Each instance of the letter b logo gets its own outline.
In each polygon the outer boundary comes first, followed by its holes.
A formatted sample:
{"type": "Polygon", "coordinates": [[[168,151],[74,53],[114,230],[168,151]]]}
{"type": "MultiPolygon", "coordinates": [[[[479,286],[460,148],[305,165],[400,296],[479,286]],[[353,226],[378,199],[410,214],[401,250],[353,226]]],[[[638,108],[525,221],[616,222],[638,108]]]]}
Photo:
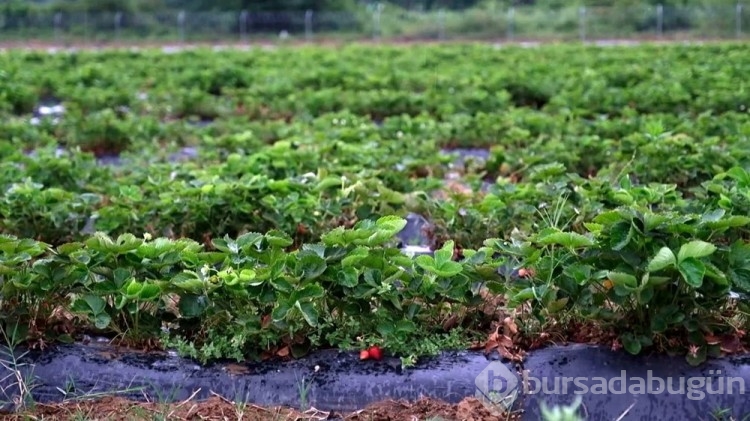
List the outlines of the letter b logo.
{"type": "Polygon", "coordinates": [[[500,361],[494,361],[478,374],[475,380],[475,397],[494,414],[499,415],[506,415],[520,392],[518,388],[519,381],[518,376],[500,361]]]}

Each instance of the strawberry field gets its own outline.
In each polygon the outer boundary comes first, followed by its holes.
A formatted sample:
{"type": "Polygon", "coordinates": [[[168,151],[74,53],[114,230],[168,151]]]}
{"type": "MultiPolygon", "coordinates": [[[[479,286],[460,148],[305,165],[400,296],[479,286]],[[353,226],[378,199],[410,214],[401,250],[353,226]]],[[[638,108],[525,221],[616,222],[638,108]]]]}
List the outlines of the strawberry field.
{"type": "Polygon", "coordinates": [[[618,47],[552,46],[530,49],[476,45],[304,47],[243,52],[198,50],[175,53],[115,51],[67,53],[7,52],[0,56],[0,184],[0,320],[8,343],[41,348],[103,336],[122,346],[150,351],[170,348],[197,361],[295,359],[325,348],[397,357],[405,369],[444,350],[481,349],[520,362],[528,350],[568,342],[596,343],[638,356],[653,352],[678,355],[694,366],[714,357],[745,352],[750,281],[750,85],[750,47],[743,44],[618,47]]]}

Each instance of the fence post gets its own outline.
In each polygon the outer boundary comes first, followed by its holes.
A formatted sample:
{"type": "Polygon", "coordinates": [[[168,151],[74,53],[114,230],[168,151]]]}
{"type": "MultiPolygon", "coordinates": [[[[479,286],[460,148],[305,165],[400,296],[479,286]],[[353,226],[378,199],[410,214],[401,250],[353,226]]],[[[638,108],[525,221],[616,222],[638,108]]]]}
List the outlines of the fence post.
{"type": "Polygon", "coordinates": [[[305,37],[308,42],[312,40],[312,31],[313,31],[312,27],[313,21],[312,22],[313,16],[313,11],[308,9],[305,13],[305,37]]]}
{"type": "Polygon", "coordinates": [[[181,10],[178,14],[178,18],[179,34],[180,42],[184,42],[185,40],[185,12],[181,10]]]}
{"type": "Polygon", "coordinates": [[[380,38],[381,26],[381,13],[383,8],[382,4],[378,2],[374,10],[373,15],[373,37],[376,41],[380,38]]]}
{"type": "Polygon", "coordinates": [[[507,37],[509,40],[513,40],[514,36],[515,15],[515,11],[514,7],[511,6],[508,11],[508,14],[507,19],[508,17],[507,37]]]}
{"type": "Polygon", "coordinates": [[[60,33],[62,21],[62,16],[61,12],[56,12],[53,19],[54,31],[54,36],[55,42],[59,42],[60,40],[60,33]]]}
{"type": "Polygon", "coordinates": [[[736,4],[736,37],[741,39],[742,35],[742,16],[743,8],[741,3],[736,4]]]}
{"type": "Polygon", "coordinates": [[[585,6],[584,6],[579,9],[579,26],[580,38],[582,42],[586,42],[586,17],[587,11],[585,6]]]}
{"type": "Polygon", "coordinates": [[[656,7],[657,19],[657,36],[661,38],[663,34],[663,5],[659,3],[656,7]]]}
{"type": "Polygon", "coordinates": [[[246,10],[242,10],[239,16],[239,23],[240,39],[243,43],[247,41],[247,31],[248,11],[246,10]]]}
{"type": "Polygon", "coordinates": [[[122,16],[122,12],[118,11],[119,12],[116,12],[114,16],[115,34],[115,41],[118,42],[120,41],[121,34],[122,16]]]}

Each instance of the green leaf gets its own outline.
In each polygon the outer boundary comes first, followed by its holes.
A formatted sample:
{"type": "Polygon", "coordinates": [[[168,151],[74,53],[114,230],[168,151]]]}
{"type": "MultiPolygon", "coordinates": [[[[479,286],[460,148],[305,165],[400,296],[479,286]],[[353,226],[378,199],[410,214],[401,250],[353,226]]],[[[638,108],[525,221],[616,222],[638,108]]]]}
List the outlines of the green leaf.
{"type": "Polygon", "coordinates": [[[441,277],[449,277],[457,275],[463,271],[463,266],[459,263],[451,260],[453,253],[453,241],[448,241],[441,249],[435,251],[435,258],[428,255],[419,255],[413,260],[416,264],[426,271],[437,275],[441,277]]]}
{"type": "Polygon", "coordinates": [[[449,240],[444,243],[442,247],[434,252],[434,257],[435,267],[440,267],[444,264],[451,261],[453,256],[455,244],[453,240],[449,240]]]}
{"type": "Polygon", "coordinates": [[[410,334],[416,331],[417,327],[415,323],[410,320],[405,320],[403,319],[396,322],[396,332],[403,334],[410,334]]]}
{"type": "Polygon", "coordinates": [[[326,177],[318,182],[318,184],[314,187],[314,191],[321,191],[326,190],[330,188],[335,187],[341,188],[343,183],[342,178],[338,177],[326,177]]]}
{"type": "Polygon", "coordinates": [[[352,266],[357,264],[369,255],[369,248],[362,246],[358,246],[347,254],[347,256],[342,259],[341,264],[343,267],[352,266]]]}
{"type": "Polygon", "coordinates": [[[442,277],[451,277],[457,275],[463,271],[463,267],[459,262],[448,261],[438,267],[434,271],[434,273],[442,277]]]}
{"type": "Polygon", "coordinates": [[[632,275],[620,272],[616,272],[610,271],[607,275],[609,279],[613,282],[614,285],[619,286],[623,286],[631,288],[637,288],[637,278],[632,275]]]}
{"type": "Polygon", "coordinates": [[[71,260],[77,263],[79,263],[83,265],[87,265],[91,262],[91,257],[88,251],[84,249],[82,249],[71,253],[69,256],[71,260]]]}
{"type": "Polygon", "coordinates": [[[513,295],[511,299],[512,302],[521,303],[536,298],[535,289],[531,288],[526,288],[513,295]]]}
{"type": "Polygon", "coordinates": [[[358,279],[359,274],[357,270],[352,267],[342,267],[337,273],[337,280],[339,285],[349,288],[355,288],[359,282],[358,279]]]}
{"type": "Polygon", "coordinates": [[[347,235],[348,231],[343,227],[339,226],[329,231],[321,236],[321,240],[326,246],[347,245],[347,235]]]}
{"type": "Polygon", "coordinates": [[[319,256],[315,254],[307,254],[302,256],[298,262],[299,266],[301,264],[303,277],[307,280],[311,280],[316,278],[323,274],[327,270],[327,265],[325,260],[319,256]]]}
{"type": "Polygon", "coordinates": [[[706,268],[704,264],[695,258],[691,257],[687,257],[679,263],[678,268],[684,279],[687,284],[695,288],[700,288],[703,283],[703,279],[706,272],[706,268]]]}
{"type": "Polygon", "coordinates": [[[613,226],[612,225],[610,236],[610,246],[613,250],[618,251],[622,250],[631,240],[633,235],[632,224],[628,222],[619,222],[613,226]]]}
{"type": "Polygon", "coordinates": [[[129,298],[134,298],[138,296],[143,286],[143,284],[137,281],[133,280],[131,280],[127,285],[125,289],[125,295],[129,298]]]}
{"type": "Polygon", "coordinates": [[[639,290],[638,297],[638,303],[642,305],[646,305],[647,304],[653,299],[654,295],[654,288],[650,287],[646,287],[644,282],[644,286],[639,290]]]}
{"type": "Polygon", "coordinates": [[[676,265],[677,262],[673,252],[667,247],[662,247],[652,259],[649,263],[647,267],[647,272],[655,272],[676,265]]]}
{"type": "Polygon", "coordinates": [[[704,223],[709,228],[715,230],[723,230],[729,228],[735,228],[745,226],[750,224],[750,217],[737,215],[735,215],[716,221],[708,221],[704,223]]]}
{"type": "Polygon", "coordinates": [[[656,287],[657,287],[665,284],[672,280],[673,280],[673,278],[666,276],[649,276],[647,282],[645,283],[651,286],[656,287]]]}
{"type": "Polygon", "coordinates": [[[385,231],[390,232],[392,236],[397,234],[404,229],[407,223],[406,219],[393,215],[389,215],[378,219],[376,222],[376,226],[377,230],[381,231],[385,231]]]}
{"type": "Polygon", "coordinates": [[[170,281],[171,284],[180,289],[191,293],[196,294],[202,292],[204,287],[204,282],[199,278],[197,274],[189,271],[185,271],[174,276],[170,281]]]}
{"type": "Polygon", "coordinates": [[[670,221],[670,217],[665,214],[657,214],[650,212],[648,212],[643,215],[644,230],[650,231],[655,229],[664,223],[670,221]]]}
{"type": "Polygon", "coordinates": [[[85,243],[88,248],[94,251],[107,252],[114,247],[114,243],[109,236],[102,232],[96,232],[93,236],[88,239],[85,243]]]}
{"type": "Polygon", "coordinates": [[[743,168],[739,167],[733,167],[725,173],[733,179],[738,182],[739,186],[745,188],[750,187],[750,173],[746,172],[743,168]]]}
{"type": "Polygon", "coordinates": [[[18,319],[14,319],[10,320],[5,320],[2,324],[4,327],[4,345],[8,344],[11,348],[21,344],[23,342],[29,337],[29,325],[24,323],[19,323],[18,319]]]}
{"type": "Polygon", "coordinates": [[[678,252],[677,259],[679,263],[688,258],[699,259],[711,255],[716,251],[716,247],[712,244],[699,240],[695,240],[682,245],[678,252]]]}
{"type": "Polygon", "coordinates": [[[178,309],[182,317],[189,318],[199,317],[203,314],[208,306],[208,301],[205,296],[192,294],[185,294],[180,297],[178,309]]]}
{"type": "Polygon", "coordinates": [[[264,237],[262,234],[254,232],[248,232],[237,237],[236,242],[239,248],[246,252],[259,249],[259,248],[264,237]]]}
{"type": "Polygon", "coordinates": [[[388,321],[383,320],[379,323],[376,328],[379,334],[383,336],[388,336],[394,333],[395,332],[395,328],[393,322],[388,320],[388,321]]]}
{"type": "Polygon", "coordinates": [[[273,321],[283,321],[286,317],[292,307],[286,302],[278,302],[276,306],[272,312],[272,317],[273,321]]]}
{"type": "Polygon", "coordinates": [[[564,274],[572,278],[576,283],[580,285],[584,285],[591,279],[592,273],[592,268],[591,266],[575,263],[565,267],[563,271],[564,274]]]}
{"type": "Polygon", "coordinates": [[[307,301],[315,299],[325,297],[325,289],[321,286],[317,284],[307,284],[301,289],[297,290],[293,292],[290,298],[291,301],[307,301]]]}
{"type": "Polygon", "coordinates": [[[282,277],[278,277],[270,280],[271,285],[277,290],[281,292],[287,293],[291,293],[294,288],[291,283],[282,277]]]}
{"type": "Polygon", "coordinates": [[[143,301],[151,301],[159,297],[161,293],[161,289],[158,284],[152,283],[144,283],[139,293],[139,299],[143,301]]]}
{"type": "Polygon", "coordinates": [[[621,213],[616,210],[612,210],[610,211],[604,212],[596,216],[593,220],[594,223],[606,226],[607,225],[613,225],[625,219],[621,213]]]}
{"type": "Polygon", "coordinates": [[[568,296],[551,302],[547,305],[547,310],[552,314],[557,313],[565,308],[569,300],[568,296]]]}
{"type": "Polygon", "coordinates": [[[605,225],[589,222],[584,222],[583,224],[586,229],[592,233],[596,234],[600,233],[603,229],[605,225]]]}
{"type": "Polygon", "coordinates": [[[93,314],[98,314],[103,312],[106,306],[106,302],[103,298],[89,294],[86,294],[83,298],[88,305],[91,310],[93,314]]]}
{"type": "Polygon", "coordinates": [[[298,301],[295,303],[295,307],[300,310],[303,317],[308,324],[313,327],[317,326],[318,322],[319,314],[312,303],[308,302],[302,302],[298,301]]]}
{"type": "Polygon", "coordinates": [[[256,286],[262,284],[263,280],[257,281],[256,280],[257,273],[251,269],[241,269],[238,276],[240,281],[243,285],[256,286]]]}
{"type": "Polygon", "coordinates": [[[316,244],[306,243],[308,244],[303,244],[301,248],[302,252],[311,253],[321,258],[326,258],[326,246],[321,243],[314,243],[316,244]]]}
{"type": "Polygon", "coordinates": [[[63,244],[57,247],[57,251],[62,255],[69,255],[74,252],[84,247],[84,244],[79,242],[72,242],[74,243],[69,243],[63,244]]]}
{"type": "Polygon", "coordinates": [[[111,322],[111,317],[106,313],[98,313],[95,317],[95,327],[98,329],[102,330],[107,328],[111,322]]]}
{"type": "Polygon", "coordinates": [[[236,254],[238,250],[238,246],[234,242],[227,238],[213,238],[211,241],[213,248],[222,252],[236,254]]]}
{"type": "Polygon", "coordinates": [[[140,239],[134,235],[130,233],[126,233],[119,236],[116,241],[116,246],[114,250],[117,253],[121,254],[137,249],[144,241],[140,239]]]}
{"type": "Polygon", "coordinates": [[[652,318],[650,327],[653,333],[658,333],[663,332],[668,329],[667,319],[662,315],[657,314],[652,318]]]}
{"type": "Polygon", "coordinates": [[[285,248],[291,246],[294,242],[290,236],[285,233],[278,230],[272,230],[266,233],[265,237],[269,244],[273,247],[281,248],[285,248]]]}
{"type": "Polygon", "coordinates": [[[557,232],[555,233],[549,234],[537,239],[537,243],[544,245],[559,245],[568,248],[577,248],[593,246],[594,242],[589,238],[583,235],[571,232],[557,232]]]}
{"type": "Polygon", "coordinates": [[[415,257],[414,262],[423,269],[427,271],[433,272],[435,270],[436,266],[434,258],[431,256],[423,254],[415,257]]]}
{"type": "Polygon", "coordinates": [[[131,272],[127,269],[123,268],[116,268],[113,272],[113,280],[115,285],[118,289],[122,287],[132,276],[131,272]]]}
{"type": "Polygon", "coordinates": [[[723,216],[725,215],[726,211],[722,209],[719,209],[703,214],[701,218],[701,222],[716,222],[720,221],[723,216]]]}
{"type": "Polygon", "coordinates": [[[109,254],[123,254],[137,249],[141,244],[143,242],[132,234],[128,233],[120,235],[115,242],[114,240],[103,232],[96,232],[93,236],[88,239],[85,244],[89,249],[109,254]]]}
{"type": "Polygon", "coordinates": [[[625,350],[629,353],[633,355],[638,355],[642,349],[642,345],[641,341],[636,338],[632,333],[626,333],[621,335],[620,339],[622,343],[625,350]]]}
{"type": "Polygon", "coordinates": [[[706,268],[705,277],[713,280],[715,284],[723,286],[729,286],[729,281],[726,275],[718,268],[713,264],[709,262],[703,262],[706,268]]]}

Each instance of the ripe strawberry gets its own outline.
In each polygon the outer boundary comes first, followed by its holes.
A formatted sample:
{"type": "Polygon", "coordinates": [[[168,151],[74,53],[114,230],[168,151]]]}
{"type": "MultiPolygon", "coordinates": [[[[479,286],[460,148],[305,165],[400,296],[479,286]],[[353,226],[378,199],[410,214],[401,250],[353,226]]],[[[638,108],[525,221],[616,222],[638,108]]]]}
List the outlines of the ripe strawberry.
{"type": "Polygon", "coordinates": [[[367,351],[369,356],[374,359],[378,360],[382,359],[382,350],[377,346],[371,346],[367,351]]]}
{"type": "Polygon", "coordinates": [[[366,360],[370,358],[370,354],[369,354],[368,350],[361,350],[360,353],[360,360],[366,360]]]}
{"type": "Polygon", "coordinates": [[[534,270],[532,269],[530,269],[522,268],[518,270],[518,273],[519,277],[525,278],[529,277],[533,277],[535,274],[534,270]]]}

